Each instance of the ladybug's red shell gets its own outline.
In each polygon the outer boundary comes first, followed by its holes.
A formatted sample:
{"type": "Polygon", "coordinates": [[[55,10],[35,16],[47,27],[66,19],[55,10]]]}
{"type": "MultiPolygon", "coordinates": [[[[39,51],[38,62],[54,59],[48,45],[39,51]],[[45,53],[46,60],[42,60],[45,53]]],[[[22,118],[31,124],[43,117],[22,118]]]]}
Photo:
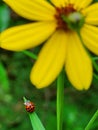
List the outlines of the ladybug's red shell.
{"type": "Polygon", "coordinates": [[[25,104],[26,111],[31,113],[34,112],[35,108],[35,107],[34,103],[30,101],[27,101],[23,104],[25,104]]]}

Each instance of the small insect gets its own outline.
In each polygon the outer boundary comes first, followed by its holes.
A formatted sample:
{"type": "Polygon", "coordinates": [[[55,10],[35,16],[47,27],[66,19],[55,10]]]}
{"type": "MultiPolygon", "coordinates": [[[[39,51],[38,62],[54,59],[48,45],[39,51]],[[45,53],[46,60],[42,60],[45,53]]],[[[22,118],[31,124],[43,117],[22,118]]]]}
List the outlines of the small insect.
{"type": "Polygon", "coordinates": [[[24,103],[26,111],[30,113],[34,112],[35,110],[35,104],[32,102],[28,100],[24,103]]]}

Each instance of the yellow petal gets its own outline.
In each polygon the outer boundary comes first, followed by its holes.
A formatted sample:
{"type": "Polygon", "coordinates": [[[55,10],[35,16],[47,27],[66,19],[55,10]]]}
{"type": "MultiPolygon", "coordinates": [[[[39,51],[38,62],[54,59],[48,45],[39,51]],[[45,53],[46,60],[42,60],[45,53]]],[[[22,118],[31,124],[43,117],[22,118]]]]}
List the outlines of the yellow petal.
{"type": "Polygon", "coordinates": [[[79,10],[84,8],[88,6],[93,0],[70,0],[70,4],[73,4],[75,9],[78,9],[79,10]]]}
{"type": "Polygon", "coordinates": [[[81,90],[85,89],[86,90],[90,87],[92,79],[92,65],[91,60],[83,47],[81,43],[79,38],[78,38],[77,34],[73,33],[75,34],[69,35],[69,39],[67,54],[66,61],[66,65],[65,67],[67,75],[69,80],[76,89],[81,90]]]}
{"type": "Polygon", "coordinates": [[[54,20],[55,8],[45,0],[24,0],[26,1],[22,0],[2,0],[5,2],[17,13],[21,16],[28,19],[33,20],[46,20],[44,21],[49,20],[54,20]]]}
{"type": "Polygon", "coordinates": [[[47,86],[51,84],[56,78],[62,69],[63,66],[65,61],[66,51],[66,38],[67,40],[65,32],[61,31],[58,31],[53,34],[53,35],[44,46],[41,51],[39,55],[38,59],[33,67],[32,71],[31,72],[30,78],[32,83],[38,88],[42,88],[47,86]]]}
{"type": "Polygon", "coordinates": [[[85,18],[85,22],[89,24],[96,25],[98,25],[98,3],[96,3],[92,5],[87,8],[86,8],[83,10],[82,11],[83,15],[84,13],[85,18]]]}
{"type": "Polygon", "coordinates": [[[54,22],[37,22],[35,23],[24,25],[19,26],[8,29],[5,31],[1,33],[1,37],[0,41],[1,43],[0,42],[0,47],[8,50],[18,51],[31,48],[40,44],[44,41],[55,31],[56,27],[56,23],[54,22]]]}
{"type": "Polygon", "coordinates": [[[51,0],[52,3],[57,7],[64,7],[68,2],[68,0],[51,0]]]}
{"type": "Polygon", "coordinates": [[[81,30],[81,35],[85,45],[89,50],[98,55],[98,28],[91,25],[89,25],[85,24],[83,28],[81,30]]]}

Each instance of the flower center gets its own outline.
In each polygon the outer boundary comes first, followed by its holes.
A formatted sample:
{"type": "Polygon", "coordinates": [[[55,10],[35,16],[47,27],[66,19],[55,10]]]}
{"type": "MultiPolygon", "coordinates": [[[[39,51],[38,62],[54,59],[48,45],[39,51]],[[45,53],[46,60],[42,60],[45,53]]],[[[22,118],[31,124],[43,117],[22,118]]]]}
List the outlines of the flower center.
{"type": "Polygon", "coordinates": [[[56,12],[55,17],[57,21],[57,29],[62,29],[66,31],[74,30],[78,30],[83,26],[84,22],[84,18],[82,14],[75,9],[74,10],[73,4],[69,4],[65,7],[60,8],[56,7],[56,12]]]}

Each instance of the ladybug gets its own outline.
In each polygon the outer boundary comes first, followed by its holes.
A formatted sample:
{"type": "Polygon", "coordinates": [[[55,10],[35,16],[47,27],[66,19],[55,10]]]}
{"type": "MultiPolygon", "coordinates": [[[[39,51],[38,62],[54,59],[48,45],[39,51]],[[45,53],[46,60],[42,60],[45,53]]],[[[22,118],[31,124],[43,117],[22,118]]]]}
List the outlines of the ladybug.
{"type": "Polygon", "coordinates": [[[35,110],[35,104],[32,102],[28,100],[24,103],[26,111],[30,113],[34,112],[35,110]]]}

